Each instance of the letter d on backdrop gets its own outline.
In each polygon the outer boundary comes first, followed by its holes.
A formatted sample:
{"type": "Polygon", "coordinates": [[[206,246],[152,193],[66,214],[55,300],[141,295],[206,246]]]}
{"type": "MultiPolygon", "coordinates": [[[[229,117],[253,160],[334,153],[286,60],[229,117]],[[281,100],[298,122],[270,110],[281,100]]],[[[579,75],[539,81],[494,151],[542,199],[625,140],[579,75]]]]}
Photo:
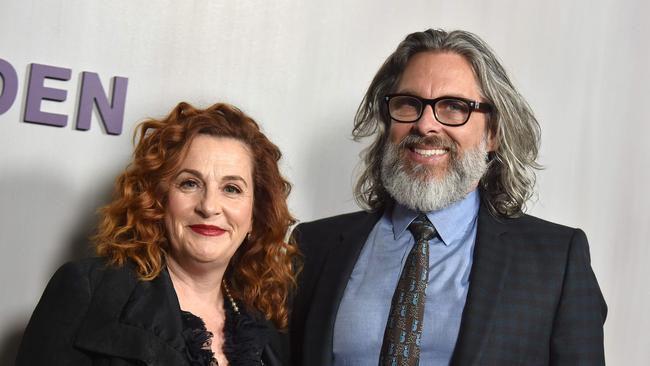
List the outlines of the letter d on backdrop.
{"type": "Polygon", "coordinates": [[[0,77],[2,80],[3,85],[0,94],[0,114],[2,114],[9,110],[15,100],[17,93],[18,85],[18,81],[17,74],[14,68],[6,61],[0,58],[0,77]]]}

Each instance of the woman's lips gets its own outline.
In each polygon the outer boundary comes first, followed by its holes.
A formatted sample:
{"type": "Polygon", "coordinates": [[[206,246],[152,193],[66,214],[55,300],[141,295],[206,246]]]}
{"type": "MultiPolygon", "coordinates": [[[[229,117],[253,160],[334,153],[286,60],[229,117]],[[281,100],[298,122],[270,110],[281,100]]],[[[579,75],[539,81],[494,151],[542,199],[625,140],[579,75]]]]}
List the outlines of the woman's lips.
{"type": "Polygon", "coordinates": [[[201,235],[208,236],[217,236],[221,235],[226,232],[225,230],[217,226],[209,225],[198,224],[196,225],[190,225],[189,227],[195,232],[201,235]]]}

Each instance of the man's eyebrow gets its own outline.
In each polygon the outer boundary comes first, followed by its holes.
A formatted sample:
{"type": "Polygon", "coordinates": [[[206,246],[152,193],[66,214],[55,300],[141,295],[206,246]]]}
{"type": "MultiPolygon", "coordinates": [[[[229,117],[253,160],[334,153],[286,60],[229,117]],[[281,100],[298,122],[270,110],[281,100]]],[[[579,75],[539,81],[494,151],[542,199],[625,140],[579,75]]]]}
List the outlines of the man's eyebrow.
{"type": "MultiPolygon", "coordinates": [[[[441,95],[436,98],[447,97],[454,98],[473,99],[473,98],[463,94],[459,93],[448,93],[441,95]]],[[[398,94],[405,94],[419,97],[425,99],[430,99],[428,98],[421,97],[420,94],[410,89],[403,89],[396,92],[398,94]]],[[[437,99],[435,98],[429,98],[432,99],[437,99]]]]}
{"type": "Polygon", "coordinates": [[[396,92],[396,93],[401,94],[407,94],[415,96],[419,96],[416,92],[410,89],[401,89],[397,91],[396,92]]]}

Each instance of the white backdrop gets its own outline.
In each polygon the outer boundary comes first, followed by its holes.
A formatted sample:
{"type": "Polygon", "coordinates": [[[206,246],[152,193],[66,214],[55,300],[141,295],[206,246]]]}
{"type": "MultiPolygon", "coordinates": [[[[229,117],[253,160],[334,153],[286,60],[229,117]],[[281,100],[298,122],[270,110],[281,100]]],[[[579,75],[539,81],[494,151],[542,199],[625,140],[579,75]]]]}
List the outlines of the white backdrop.
{"type": "Polygon", "coordinates": [[[646,0],[448,1],[306,1],[177,1],[0,0],[0,58],[10,62],[19,74],[18,96],[11,109],[0,117],[0,364],[10,366],[25,325],[49,277],[60,264],[87,252],[87,238],[95,221],[94,210],[108,200],[114,178],[130,159],[133,126],[146,117],[162,117],[181,99],[203,107],[218,101],[234,103],[261,123],[266,133],[284,152],[282,171],[295,184],[289,206],[301,221],[357,209],[351,195],[354,171],[362,145],[349,139],[353,115],[375,71],[406,34],[432,27],[469,30],[478,34],[492,46],[536,112],[543,131],[541,161],[547,168],[538,175],[538,198],[529,211],[545,219],[585,229],[591,242],[592,264],[610,308],[605,330],[607,362],[612,365],[646,365],[650,363],[650,339],[644,331],[650,327],[648,277],[649,198],[644,184],[650,180],[650,125],[648,118],[650,47],[648,43],[650,6],[646,0]],[[124,129],[120,137],[104,134],[95,113],[90,131],[76,131],[73,124],[82,71],[98,72],[106,89],[112,76],[129,77],[124,129]],[[70,115],[68,127],[59,128],[22,122],[27,82],[27,69],[32,62],[73,69],[70,82],[48,80],[46,86],[68,90],[68,99],[64,103],[44,102],[42,110],[70,115]]]}

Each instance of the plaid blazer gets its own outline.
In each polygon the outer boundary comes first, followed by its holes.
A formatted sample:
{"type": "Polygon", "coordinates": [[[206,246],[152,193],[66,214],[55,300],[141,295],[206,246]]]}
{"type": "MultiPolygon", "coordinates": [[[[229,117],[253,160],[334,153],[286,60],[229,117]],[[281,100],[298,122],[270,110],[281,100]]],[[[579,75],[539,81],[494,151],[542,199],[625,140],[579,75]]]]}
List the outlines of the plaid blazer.
{"type": "MultiPolygon", "coordinates": [[[[484,365],[604,365],[603,329],[607,308],[591,267],[587,240],[583,231],[555,224],[527,215],[518,218],[498,219],[492,216],[485,206],[480,206],[477,233],[467,299],[463,312],[459,336],[451,364],[457,366],[484,365]]],[[[299,279],[299,286],[293,305],[290,327],[292,366],[330,366],[332,361],[333,332],[336,313],[349,277],[368,235],[382,214],[357,212],[297,225],[293,235],[304,254],[304,267],[299,279]]],[[[428,365],[424,359],[420,365],[428,365]]]]}

